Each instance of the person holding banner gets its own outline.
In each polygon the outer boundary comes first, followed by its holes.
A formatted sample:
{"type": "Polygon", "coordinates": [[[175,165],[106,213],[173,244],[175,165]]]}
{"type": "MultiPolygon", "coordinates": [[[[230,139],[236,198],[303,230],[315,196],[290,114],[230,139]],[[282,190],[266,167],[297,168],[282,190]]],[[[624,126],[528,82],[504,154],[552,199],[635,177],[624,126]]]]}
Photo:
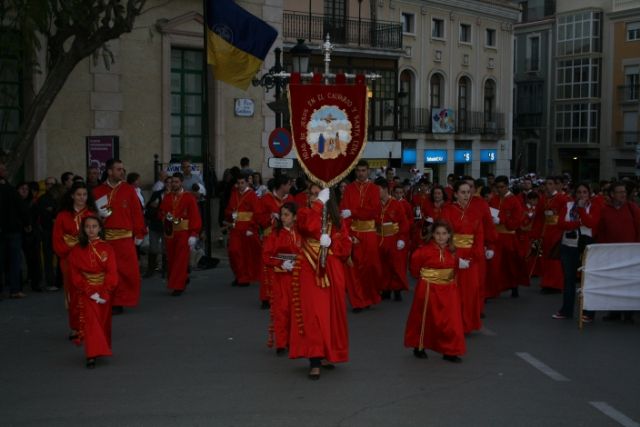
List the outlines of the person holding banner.
{"type": "Polygon", "coordinates": [[[235,188],[231,194],[229,202],[225,210],[226,227],[230,229],[229,233],[228,250],[230,265],[235,277],[232,286],[249,286],[251,282],[259,282],[262,274],[262,253],[257,216],[259,212],[259,201],[254,191],[250,188],[247,174],[242,173],[236,179],[235,188]]]}
{"type": "Polygon", "coordinates": [[[68,312],[69,325],[71,332],[69,336],[70,341],[76,339],[79,329],[79,318],[78,295],[75,289],[71,284],[68,257],[73,248],[77,245],[83,219],[88,216],[95,215],[95,204],[86,184],[82,183],[74,183],[70,190],[64,195],[59,213],[56,217],[53,229],[52,238],[53,249],[58,258],[62,275],[65,297],[65,302],[68,312]]]}
{"type": "Polygon", "coordinates": [[[291,321],[291,312],[292,292],[291,285],[294,275],[294,267],[299,270],[301,242],[301,238],[296,226],[297,205],[292,202],[285,202],[278,211],[278,216],[274,221],[271,233],[265,237],[263,244],[263,263],[269,271],[271,280],[271,324],[269,330],[269,347],[273,346],[275,341],[277,355],[283,355],[289,345],[289,340],[291,321]]]}
{"type": "Polygon", "coordinates": [[[348,329],[346,314],[345,296],[345,272],[343,264],[351,252],[352,244],[345,221],[341,220],[334,198],[330,198],[330,190],[326,188],[320,192],[316,201],[308,208],[301,208],[297,214],[297,223],[301,238],[301,255],[293,270],[292,287],[293,312],[289,347],[289,358],[308,358],[310,362],[309,378],[313,380],[319,379],[321,366],[329,369],[333,368],[332,363],[348,362],[349,354],[348,329]],[[322,211],[325,204],[327,209],[327,229],[323,230],[322,211]]]}
{"type": "Polygon", "coordinates": [[[400,202],[390,196],[389,183],[385,178],[380,177],[375,180],[376,185],[380,189],[381,211],[379,218],[377,219],[379,240],[379,246],[382,276],[379,280],[381,294],[383,299],[390,299],[392,291],[395,301],[402,301],[401,292],[409,290],[407,278],[407,254],[410,224],[404,208],[400,202]]]}
{"type": "Polygon", "coordinates": [[[405,328],[404,341],[405,347],[412,348],[414,356],[421,359],[427,359],[426,348],[443,354],[443,359],[455,363],[461,363],[461,357],[466,351],[460,300],[456,282],[456,272],[460,269],[468,268],[469,263],[457,257],[453,244],[451,226],[443,220],[435,220],[432,229],[432,236],[427,244],[416,249],[411,258],[410,271],[413,276],[418,278],[414,294],[414,298],[405,328]]]}
{"type": "Polygon", "coordinates": [[[109,159],[106,164],[107,180],[102,184],[94,189],[93,193],[99,215],[103,221],[106,241],[114,248],[119,275],[118,286],[113,297],[113,314],[119,314],[123,312],[123,307],[133,307],[138,304],[140,296],[141,280],[136,247],[142,243],[144,237],[147,233],[141,205],[134,188],[130,185],[124,182],[125,174],[123,163],[117,159],[109,159]]]}
{"type": "Polygon", "coordinates": [[[164,234],[163,238],[167,254],[168,274],[167,286],[171,291],[171,296],[180,296],[184,291],[188,282],[190,254],[197,242],[202,223],[200,213],[195,196],[190,192],[183,190],[183,173],[175,172],[171,180],[171,192],[162,199],[159,210],[159,214],[164,226],[164,234]]]}
{"type": "Polygon", "coordinates": [[[369,179],[369,166],[367,161],[360,159],[356,165],[356,180],[348,185],[345,189],[340,206],[341,214],[349,228],[353,244],[352,261],[353,265],[350,279],[348,281],[348,293],[353,312],[357,313],[380,302],[379,290],[377,284],[381,275],[378,237],[376,231],[376,223],[381,211],[380,193],[377,187],[369,179]]]}

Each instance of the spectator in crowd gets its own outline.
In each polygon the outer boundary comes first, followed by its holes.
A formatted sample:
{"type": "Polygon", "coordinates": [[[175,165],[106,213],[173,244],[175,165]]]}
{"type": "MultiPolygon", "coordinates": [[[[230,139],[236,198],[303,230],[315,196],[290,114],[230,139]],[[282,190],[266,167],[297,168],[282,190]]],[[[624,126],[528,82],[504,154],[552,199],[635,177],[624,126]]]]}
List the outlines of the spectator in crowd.
{"type": "Polygon", "coordinates": [[[87,186],[89,189],[89,191],[91,191],[100,184],[100,172],[99,168],[93,166],[88,169],[87,174],[86,182],[87,186]]]}
{"type": "Polygon", "coordinates": [[[154,184],[152,188],[152,193],[154,193],[158,191],[163,190],[166,188],[166,180],[169,175],[166,171],[161,169],[158,173],[158,179],[154,184]]]}
{"type": "MultiPolygon", "coordinates": [[[[627,198],[627,186],[622,182],[615,182],[610,185],[609,190],[609,201],[604,204],[601,211],[600,221],[598,223],[596,238],[597,243],[636,243],[640,242],[640,208],[633,203],[630,203],[627,198]]],[[[619,320],[623,316],[626,323],[633,323],[633,312],[611,312],[602,319],[606,321],[619,320]]]]}
{"type": "MultiPolygon", "coordinates": [[[[165,195],[170,192],[170,186],[172,179],[165,173],[164,187],[158,190],[153,192],[146,206],[145,215],[146,220],[149,231],[149,246],[147,255],[148,259],[147,269],[143,277],[148,278],[153,275],[157,267],[157,262],[158,256],[164,252],[162,240],[163,232],[163,221],[159,215],[159,207],[162,200],[165,195]]],[[[163,272],[166,264],[163,261],[163,272]]]]}
{"type": "Polygon", "coordinates": [[[0,206],[3,206],[0,210],[0,279],[0,286],[8,285],[9,289],[9,298],[23,298],[27,295],[22,292],[22,285],[20,279],[20,271],[22,260],[21,242],[22,238],[21,234],[23,229],[23,219],[27,217],[27,212],[25,212],[19,195],[15,188],[8,183],[5,177],[5,168],[0,162],[0,206]]]}
{"type": "Polygon", "coordinates": [[[242,157],[240,161],[240,172],[244,174],[251,175],[252,175],[254,171],[250,166],[250,161],[248,157],[242,157]]]}
{"type": "Polygon", "coordinates": [[[266,185],[265,186],[263,182],[262,175],[258,172],[254,172],[252,175],[253,179],[253,183],[252,184],[253,188],[256,193],[256,194],[260,199],[266,193],[269,191],[266,185]]]}
{"type": "Polygon", "coordinates": [[[50,177],[45,180],[45,185],[46,191],[38,200],[39,223],[42,231],[42,250],[43,268],[46,286],[45,290],[50,291],[56,291],[62,287],[62,275],[58,264],[53,262],[55,256],[53,248],[52,236],[55,219],[62,199],[67,189],[61,184],[56,183],[55,178],[50,177]]]}
{"type": "Polygon", "coordinates": [[[181,163],[181,167],[182,175],[184,176],[183,187],[185,191],[192,191],[193,185],[197,183],[199,187],[200,197],[196,200],[201,201],[207,193],[202,177],[202,175],[198,174],[197,175],[192,173],[192,165],[189,159],[183,159],[181,163]]]}
{"type": "Polygon", "coordinates": [[[26,216],[23,217],[22,226],[22,248],[25,258],[27,270],[27,281],[34,292],[43,292],[40,284],[42,279],[41,258],[41,234],[38,222],[38,208],[36,204],[30,187],[28,183],[24,182],[18,185],[17,190],[21,200],[21,211],[26,212],[26,216]]]}
{"type": "Polygon", "coordinates": [[[68,172],[64,172],[61,176],[61,182],[62,184],[67,190],[70,189],[73,183],[74,178],[75,174],[72,172],[66,171],[68,172]]]}
{"type": "Polygon", "coordinates": [[[140,201],[141,205],[144,210],[145,202],[144,197],[141,190],[140,185],[140,181],[141,177],[139,173],[135,172],[132,172],[127,175],[127,180],[126,178],[127,183],[134,187],[137,196],[140,201]]]}

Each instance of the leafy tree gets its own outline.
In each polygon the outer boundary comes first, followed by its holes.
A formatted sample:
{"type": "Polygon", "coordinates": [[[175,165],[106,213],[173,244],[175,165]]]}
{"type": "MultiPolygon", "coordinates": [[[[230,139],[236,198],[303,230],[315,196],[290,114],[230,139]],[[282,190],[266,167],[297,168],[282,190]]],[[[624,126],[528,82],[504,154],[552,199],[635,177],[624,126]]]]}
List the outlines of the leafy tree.
{"type": "MultiPolygon", "coordinates": [[[[0,0],[0,51],[5,58],[19,58],[18,63],[26,76],[33,71],[43,73],[44,79],[42,86],[37,90],[32,90],[32,98],[27,102],[23,112],[23,120],[17,132],[16,140],[6,159],[8,176],[13,177],[23,164],[26,156],[33,144],[34,138],[55,98],[63,87],[68,77],[78,63],[89,56],[102,53],[104,60],[108,63],[113,61],[113,55],[106,44],[109,40],[117,39],[123,34],[132,31],[135,19],[141,14],[147,0],[0,0]],[[45,70],[36,60],[36,56],[46,48],[45,70]]],[[[0,93],[0,100],[8,95],[0,93]]],[[[0,64],[0,76],[4,72],[0,64]]]]}

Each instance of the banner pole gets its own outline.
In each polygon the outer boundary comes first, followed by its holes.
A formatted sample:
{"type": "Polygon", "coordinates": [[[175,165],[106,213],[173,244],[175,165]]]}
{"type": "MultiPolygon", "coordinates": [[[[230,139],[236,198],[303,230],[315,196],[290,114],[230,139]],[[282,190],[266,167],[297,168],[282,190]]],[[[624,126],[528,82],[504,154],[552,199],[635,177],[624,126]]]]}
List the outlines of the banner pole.
{"type": "MultiPolygon", "coordinates": [[[[324,58],[325,72],[324,80],[325,84],[329,84],[329,77],[331,57],[330,57],[333,46],[330,42],[330,38],[329,33],[327,33],[325,42],[323,45],[324,58]]],[[[328,201],[323,205],[322,216],[322,234],[326,234],[328,230],[327,205],[328,201]]],[[[322,268],[326,268],[326,257],[327,259],[328,248],[322,246],[320,256],[320,260],[322,268]]]]}

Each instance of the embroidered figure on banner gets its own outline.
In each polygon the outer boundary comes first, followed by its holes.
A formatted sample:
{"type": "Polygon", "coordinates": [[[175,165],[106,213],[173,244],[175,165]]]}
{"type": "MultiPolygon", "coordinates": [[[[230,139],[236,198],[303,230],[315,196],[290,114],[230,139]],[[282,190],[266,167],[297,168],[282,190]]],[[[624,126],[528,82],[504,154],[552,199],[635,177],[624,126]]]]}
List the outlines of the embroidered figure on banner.
{"type": "Polygon", "coordinates": [[[311,157],[317,155],[322,159],[335,159],[340,156],[347,154],[347,149],[348,145],[351,141],[351,133],[352,125],[348,118],[347,114],[341,109],[334,105],[325,105],[312,113],[311,118],[307,124],[307,142],[311,149],[311,157]]]}

